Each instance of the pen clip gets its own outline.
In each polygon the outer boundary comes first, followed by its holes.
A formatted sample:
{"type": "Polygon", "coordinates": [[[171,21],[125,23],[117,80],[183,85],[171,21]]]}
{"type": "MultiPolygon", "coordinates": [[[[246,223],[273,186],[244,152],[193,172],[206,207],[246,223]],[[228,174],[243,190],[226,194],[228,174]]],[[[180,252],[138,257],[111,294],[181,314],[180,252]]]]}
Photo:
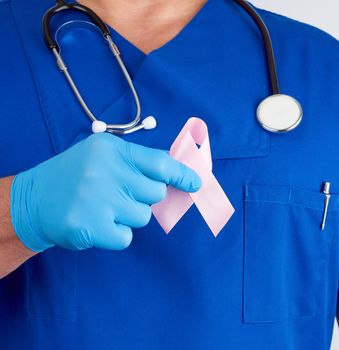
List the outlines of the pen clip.
{"type": "Polygon", "coordinates": [[[326,222],[328,210],[330,198],[331,197],[330,192],[330,182],[325,182],[323,186],[323,191],[322,191],[325,195],[324,203],[324,207],[323,216],[321,224],[321,230],[324,230],[326,222]]]}

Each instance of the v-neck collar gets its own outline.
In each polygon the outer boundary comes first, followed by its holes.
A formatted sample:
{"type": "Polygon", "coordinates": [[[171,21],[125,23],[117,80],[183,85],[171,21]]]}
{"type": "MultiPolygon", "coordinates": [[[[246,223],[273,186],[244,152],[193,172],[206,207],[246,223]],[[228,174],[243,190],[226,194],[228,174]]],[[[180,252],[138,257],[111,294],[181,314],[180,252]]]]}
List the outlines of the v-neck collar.
{"type": "MultiPolygon", "coordinates": [[[[37,88],[46,124],[56,152],[61,152],[75,142],[91,133],[91,124],[73,94],[60,71],[56,68],[54,57],[44,45],[41,24],[44,13],[55,4],[55,0],[32,0],[31,2],[21,1],[13,1],[11,4],[15,21],[18,29],[37,88]],[[65,109],[65,105],[70,107],[65,109]]],[[[178,41],[184,40],[193,29],[198,26],[213,1],[207,1],[190,21],[182,28],[178,34],[160,47],[146,54],[112,27],[108,26],[112,34],[113,39],[119,47],[128,70],[133,71],[132,79],[136,80],[142,70],[145,63],[158,54],[168,50],[175,46],[178,41]],[[128,64],[132,58],[138,56],[138,63],[128,64]],[[130,54],[125,54],[126,50],[130,54]]],[[[93,110],[100,111],[95,114],[100,117],[122,100],[130,93],[127,84],[125,89],[116,100],[112,100],[107,106],[89,106],[93,110]]],[[[65,13],[63,17],[66,21],[69,15],[72,19],[75,13],[65,13]]],[[[117,122],[109,118],[108,122],[117,122]]],[[[113,56],[111,64],[115,64],[113,56]]],[[[117,79],[114,75],[112,79],[117,79]]]]}
{"type": "Polygon", "coordinates": [[[142,50],[123,35],[116,29],[108,24],[106,24],[115,37],[119,37],[126,42],[131,46],[133,46],[135,50],[140,52],[146,57],[152,56],[158,52],[168,48],[169,47],[175,45],[176,41],[180,39],[181,37],[186,35],[186,32],[189,32],[194,26],[200,22],[201,18],[203,18],[206,11],[208,11],[208,8],[214,0],[207,0],[194,15],[173,37],[168,40],[163,44],[157,48],[154,49],[147,53],[142,50]]]}
{"type": "MultiPolygon", "coordinates": [[[[262,157],[268,155],[269,145],[268,135],[256,124],[254,110],[258,99],[265,97],[267,82],[265,72],[258,74],[257,78],[258,90],[244,89],[243,82],[247,74],[240,69],[235,56],[230,57],[230,63],[224,61],[230,52],[227,42],[233,43],[233,24],[242,26],[247,19],[232,2],[221,0],[209,0],[179,34],[159,48],[146,55],[112,29],[112,35],[119,45],[130,51],[130,56],[121,50],[125,62],[139,55],[138,61],[135,65],[132,78],[139,95],[145,116],[154,113],[159,122],[158,127],[151,131],[139,132],[126,136],[127,140],[153,147],[167,149],[189,116],[197,116],[205,119],[211,130],[211,147],[214,158],[229,158],[262,157]],[[229,73],[233,74],[234,68],[239,75],[234,83],[226,79],[229,73]],[[244,90],[248,95],[248,99],[243,101],[244,90]],[[211,56],[211,50],[218,53],[211,56]]],[[[30,2],[14,0],[12,4],[14,17],[36,85],[46,123],[56,152],[61,152],[76,142],[91,134],[91,124],[62,75],[55,65],[54,57],[46,48],[42,39],[41,20],[44,13],[53,4],[53,0],[34,0],[30,2]]],[[[119,123],[126,120],[120,116],[130,116],[134,113],[128,87],[117,97],[113,98],[107,106],[98,105],[95,99],[106,86],[95,89],[97,81],[83,74],[79,87],[92,84],[90,93],[96,105],[90,107],[94,110],[103,110],[97,117],[107,122],[119,123]]],[[[261,42],[251,41],[249,49],[246,42],[246,50],[255,50],[263,60],[261,42]]],[[[105,77],[105,85],[120,84],[118,76],[105,77]]],[[[97,44],[90,42],[96,48],[97,44]]]]}

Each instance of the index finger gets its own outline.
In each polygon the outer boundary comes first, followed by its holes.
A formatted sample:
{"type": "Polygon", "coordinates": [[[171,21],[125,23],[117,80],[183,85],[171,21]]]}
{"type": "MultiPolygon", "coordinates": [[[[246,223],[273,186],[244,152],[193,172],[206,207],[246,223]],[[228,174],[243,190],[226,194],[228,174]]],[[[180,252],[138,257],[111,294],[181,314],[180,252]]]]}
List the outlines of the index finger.
{"type": "Polygon", "coordinates": [[[201,181],[196,172],[182,163],[175,160],[165,151],[146,147],[131,143],[129,145],[132,158],[136,167],[145,175],[157,181],[165,183],[185,192],[197,192],[201,186],[201,181]]]}

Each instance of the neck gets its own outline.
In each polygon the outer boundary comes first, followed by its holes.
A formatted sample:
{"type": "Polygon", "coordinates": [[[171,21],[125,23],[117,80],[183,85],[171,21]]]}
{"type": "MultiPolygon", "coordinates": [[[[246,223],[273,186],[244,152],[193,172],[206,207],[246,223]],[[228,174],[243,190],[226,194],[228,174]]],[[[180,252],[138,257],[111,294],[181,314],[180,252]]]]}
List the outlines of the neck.
{"type": "Polygon", "coordinates": [[[153,20],[161,18],[175,18],[186,15],[199,8],[207,0],[170,0],[172,1],[164,0],[82,0],[81,3],[91,8],[98,13],[106,14],[107,17],[118,18],[131,19],[135,17],[146,16],[149,21],[149,19],[153,20]]]}
{"type": "Polygon", "coordinates": [[[161,46],[175,36],[194,16],[205,3],[208,0],[106,0],[80,0],[80,3],[90,8],[95,12],[109,25],[143,51],[147,53],[161,46]]]}

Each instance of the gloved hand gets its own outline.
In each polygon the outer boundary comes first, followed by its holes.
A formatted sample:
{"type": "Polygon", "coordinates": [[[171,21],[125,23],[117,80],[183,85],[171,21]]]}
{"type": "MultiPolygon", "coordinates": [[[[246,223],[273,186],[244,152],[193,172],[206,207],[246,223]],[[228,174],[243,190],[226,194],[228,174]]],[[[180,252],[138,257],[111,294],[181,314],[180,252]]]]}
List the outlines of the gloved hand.
{"type": "Polygon", "coordinates": [[[166,196],[166,183],[186,192],[196,192],[200,187],[201,183],[197,173],[171,158],[167,152],[130,143],[110,134],[95,134],[80,142],[64,152],[15,177],[11,189],[11,212],[14,229],[21,241],[32,251],[39,252],[55,245],[70,249],[83,249],[94,247],[116,250],[127,248],[132,240],[132,228],[139,228],[147,225],[151,216],[150,205],[159,202],[166,196]]]}

